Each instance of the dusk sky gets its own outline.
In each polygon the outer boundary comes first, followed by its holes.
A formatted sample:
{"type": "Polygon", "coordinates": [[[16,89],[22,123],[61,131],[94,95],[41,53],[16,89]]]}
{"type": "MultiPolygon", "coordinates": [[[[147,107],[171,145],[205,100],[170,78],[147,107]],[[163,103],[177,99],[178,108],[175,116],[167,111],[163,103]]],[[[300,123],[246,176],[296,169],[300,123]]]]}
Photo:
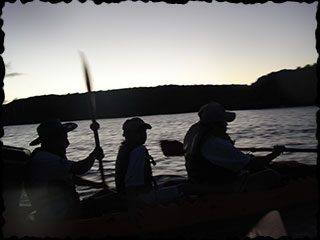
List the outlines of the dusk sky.
{"type": "Polygon", "coordinates": [[[82,93],[86,91],[82,66],[79,51],[84,52],[88,61],[95,90],[105,90],[135,87],[176,84],[181,85],[206,84],[251,84],[263,75],[284,69],[293,69],[316,63],[318,56],[315,47],[316,41],[315,37],[317,1],[311,4],[294,2],[255,4],[248,4],[190,2],[186,4],[147,3],[126,1],[119,4],[104,4],[96,5],[92,2],[82,4],[77,1],[67,4],[63,3],[53,4],[36,1],[25,4],[17,3],[6,3],[1,17],[4,21],[3,30],[5,34],[5,51],[2,56],[7,67],[4,81],[5,101],[35,96],[53,94],[82,93]]]}

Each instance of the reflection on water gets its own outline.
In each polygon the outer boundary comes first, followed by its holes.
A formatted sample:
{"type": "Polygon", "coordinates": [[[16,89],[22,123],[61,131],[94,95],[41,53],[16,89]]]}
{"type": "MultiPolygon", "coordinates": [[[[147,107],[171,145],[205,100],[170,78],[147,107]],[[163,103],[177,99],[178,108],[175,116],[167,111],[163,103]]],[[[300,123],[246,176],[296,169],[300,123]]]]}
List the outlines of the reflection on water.
{"type": "MultiPolygon", "coordinates": [[[[317,142],[315,137],[316,129],[316,107],[302,107],[300,108],[268,109],[266,110],[249,110],[235,111],[237,115],[236,120],[228,125],[228,130],[232,139],[236,140],[236,146],[241,147],[271,147],[275,145],[284,145],[288,147],[305,148],[316,148],[317,142]]],[[[165,157],[160,148],[159,141],[163,139],[177,140],[182,141],[186,132],[191,125],[198,120],[197,113],[189,113],[185,114],[159,115],[141,117],[152,125],[152,129],[148,131],[148,139],[146,144],[150,153],[158,163],[153,169],[154,175],[167,174],[176,174],[185,176],[186,174],[183,157],[165,157]]],[[[114,166],[117,153],[120,144],[123,139],[122,134],[122,125],[126,118],[119,118],[117,119],[99,119],[100,128],[99,133],[101,145],[105,153],[104,164],[104,169],[107,183],[114,187],[114,166]]],[[[69,133],[70,146],[67,151],[68,159],[76,161],[85,158],[95,146],[93,134],[89,127],[91,121],[75,121],[78,125],[77,129],[69,133]]],[[[22,125],[4,127],[5,135],[2,140],[5,145],[9,145],[27,148],[33,151],[34,147],[29,147],[29,143],[37,136],[36,131],[37,125],[22,125]]],[[[285,153],[277,159],[282,160],[295,160],[303,163],[316,164],[316,154],[312,153],[285,153]]],[[[95,181],[100,181],[100,175],[98,169],[98,162],[96,162],[92,169],[83,176],[95,181]]],[[[82,196],[95,191],[89,188],[80,187],[79,190],[82,196]]]]}

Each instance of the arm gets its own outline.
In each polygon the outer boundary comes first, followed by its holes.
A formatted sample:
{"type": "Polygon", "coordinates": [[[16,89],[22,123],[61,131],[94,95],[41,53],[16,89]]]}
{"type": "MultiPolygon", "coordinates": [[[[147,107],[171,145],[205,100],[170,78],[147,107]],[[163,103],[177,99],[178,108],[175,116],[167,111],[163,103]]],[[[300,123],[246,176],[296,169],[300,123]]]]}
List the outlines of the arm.
{"type": "Polygon", "coordinates": [[[246,169],[250,171],[256,171],[261,169],[266,166],[273,160],[279,156],[284,150],[284,146],[275,146],[273,152],[265,156],[252,156],[249,161],[245,168],[246,169]]]}
{"type": "Polygon", "coordinates": [[[102,159],[104,156],[103,151],[100,147],[96,147],[89,155],[86,159],[76,162],[75,161],[71,169],[71,172],[77,174],[83,174],[91,169],[96,158],[97,159],[102,159]]]}
{"type": "Polygon", "coordinates": [[[201,147],[201,153],[204,158],[208,161],[217,166],[219,166],[229,170],[233,172],[237,172],[244,168],[248,164],[250,157],[242,152],[238,149],[234,147],[232,143],[228,140],[219,137],[209,136],[203,143],[201,147]]]}

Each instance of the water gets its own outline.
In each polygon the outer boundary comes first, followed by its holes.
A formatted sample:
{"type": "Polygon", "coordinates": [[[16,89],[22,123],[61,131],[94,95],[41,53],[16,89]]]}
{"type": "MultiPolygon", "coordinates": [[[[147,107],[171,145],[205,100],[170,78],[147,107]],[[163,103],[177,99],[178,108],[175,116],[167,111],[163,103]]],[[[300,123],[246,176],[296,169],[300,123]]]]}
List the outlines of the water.
{"type": "MultiPolygon", "coordinates": [[[[236,140],[236,146],[241,147],[271,147],[275,145],[285,145],[286,147],[305,148],[316,148],[317,142],[315,135],[316,133],[316,113],[318,109],[315,107],[300,107],[298,108],[290,108],[259,110],[246,110],[236,111],[237,117],[235,121],[229,124],[228,131],[232,139],[236,140]]],[[[187,130],[194,122],[198,121],[197,113],[182,114],[143,116],[144,121],[152,125],[152,129],[148,131],[148,138],[146,144],[150,154],[153,156],[157,163],[153,170],[154,175],[167,174],[186,176],[186,174],[183,157],[165,157],[161,150],[159,142],[164,139],[177,140],[182,141],[187,130]]],[[[115,119],[98,119],[100,125],[99,134],[101,145],[104,151],[105,155],[103,162],[106,181],[111,187],[114,187],[114,168],[117,152],[120,144],[123,139],[122,134],[122,125],[126,118],[119,118],[115,119]]],[[[69,133],[70,146],[67,150],[67,155],[70,160],[77,161],[85,158],[95,146],[93,134],[89,127],[90,121],[86,120],[84,121],[75,121],[78,125],[77,129],[69,133]]],[[[36,147],[30,147],[29,144],[33,139],[37,137],[36,129],[37,125],[20,125],[18,126],[10,126],[4,127],[5,136],[1,139],[5,145],[28,148],[27,149],[32,150],[36,147]]],[[[277,158],[277,160],[294,160],[303,163],[312,164],[316,164],[317,155],[314,153],[286,153],[277,158]]],[[[95,181],[102,181],[98,169],[98,162],[95,162],[94,167],[82,177],[95,181]]],[[[88,196],[98,191],[87,187],[77,187],[81,198],[88,196]]],[[[268,153],[256,153],[256,155],[263,155],[268,153]]]]}

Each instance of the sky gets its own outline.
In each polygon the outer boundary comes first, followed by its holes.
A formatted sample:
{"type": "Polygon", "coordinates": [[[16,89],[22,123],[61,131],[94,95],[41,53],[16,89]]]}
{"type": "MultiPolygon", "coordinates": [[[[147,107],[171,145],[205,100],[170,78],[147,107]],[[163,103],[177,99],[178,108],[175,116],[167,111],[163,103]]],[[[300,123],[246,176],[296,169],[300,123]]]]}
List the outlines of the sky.
{"type": "Polygon", "coordinates": [[[317,1],[311,4],[294,2],[254,4],[248,5],[214,1],[210,3],[196,1],[185,4],[149,3],[126,1],[118,4],[110,3],[97,5],[90,1],[82,4],[77,1],[68,4],[64,3],[53,4],[36,1],[23,4],[18,1],[14,3],[5,3],[2,16],[4,23],[2,29],[5,33],[4,47],[5,51],[2,56],[6,65],[6,75],[4,81],[5,103],[18,99],[51,94],[86,93],[83,69],[79,51],[85,54],[93,84],[94,91],[139,87],[148,87],[174,84],[181,85],[208,84],[216,85],[227,84],[251,84],[263,75],[284,69],[293,69],[316,63],[317,58],[315,32],[317,23],[316,19],[317,1]]]}

